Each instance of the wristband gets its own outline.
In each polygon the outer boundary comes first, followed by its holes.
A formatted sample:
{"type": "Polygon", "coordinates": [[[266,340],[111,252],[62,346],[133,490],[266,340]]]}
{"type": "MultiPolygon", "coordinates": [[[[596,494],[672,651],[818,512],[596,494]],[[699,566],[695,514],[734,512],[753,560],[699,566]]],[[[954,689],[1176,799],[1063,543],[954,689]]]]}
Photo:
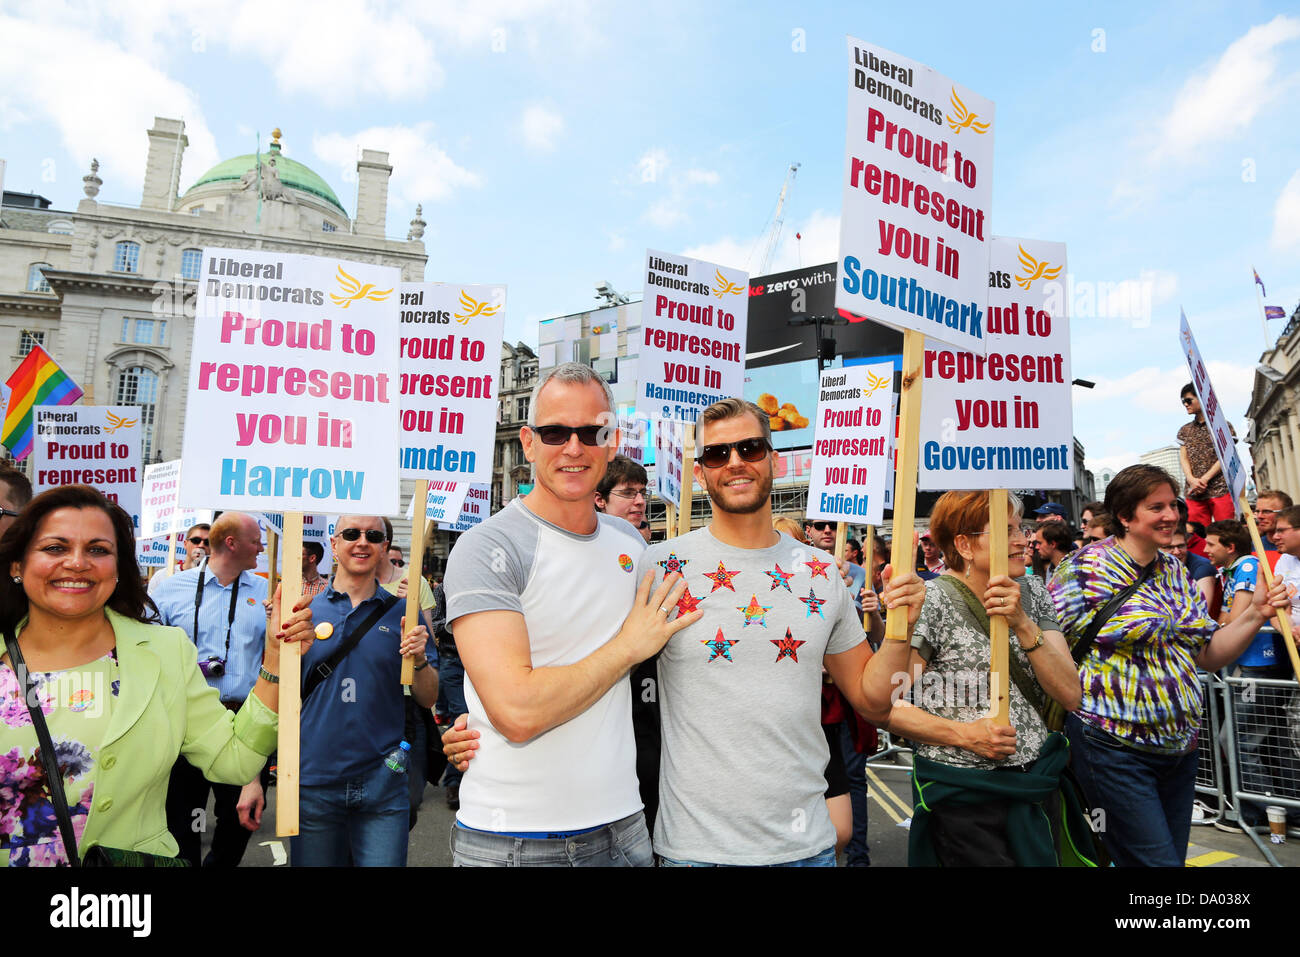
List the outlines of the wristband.
{"type": "Polygon", "coordinates": [[[414,666],[413,671],[417,672],[429,665],[427,657],[425,660],[418,664],[414,666]]]}
{"type": "Polygon", "coordinates": [[[278,675],[275,675],[267,671],[264,666],[259,666],[259,677],[269,682],[278,684],[280,680],[278,675]]]}

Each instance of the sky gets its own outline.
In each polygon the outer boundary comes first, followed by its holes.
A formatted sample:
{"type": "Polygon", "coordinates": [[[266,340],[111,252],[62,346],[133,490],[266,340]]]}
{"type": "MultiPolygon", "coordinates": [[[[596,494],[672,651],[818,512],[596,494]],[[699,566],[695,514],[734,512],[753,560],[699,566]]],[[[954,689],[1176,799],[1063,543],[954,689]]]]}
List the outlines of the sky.
{"type": "Polygon", "coordinates": [[[783,232],[766,272],[836,260],[845,141],[846,33],[932,66],[997,103],[992,232],[1068,244],[1073,373],[1098,384],[1093,391],[1075,388],[1074,427],[1092,469],[1130,465],[1143,452],[1168,444],[1184,420],[1177,390],[1189,377],[1176,341],[1180,306],[1185,309],[1229,417],[1242,434],[1253,374],[1266,342],[1250,268],[1264,279],[1268,303],[1292,311],[1300,299],[1300,11],[1286,3],[927,4],[658,2],[655,6],[549,0],[356,3],[333,0],[63,3],[0,2],[0,158],[6,159],[5,189],[39,192],[64,209],[76,207],[91,157],[100,159],[101,201],[139,204],[149,129],[156,115],[184,118],[189,139],[181,176],[182,191],[222,158],[248,153],[280,126],[284,152],[322,174],[352,213],[359,147],[390,153],[388,235],[403,239],[417,203],[423,205],[428,280],[508,283],[507,338],[536,345],[538,320],[590,308],[599,280],[637,298],[646,248],[684,253],[757,272],[778,194],[792,161],[801,165],[785,205],[783,232]]]}

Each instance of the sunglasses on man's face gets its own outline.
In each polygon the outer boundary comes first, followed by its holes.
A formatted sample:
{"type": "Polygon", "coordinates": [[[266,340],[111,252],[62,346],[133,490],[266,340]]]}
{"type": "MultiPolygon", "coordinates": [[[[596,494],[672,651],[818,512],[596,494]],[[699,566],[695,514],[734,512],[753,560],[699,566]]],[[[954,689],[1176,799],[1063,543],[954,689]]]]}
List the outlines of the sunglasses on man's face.
{"type": "Polygon", "coordinates": [[[404,567],[404,560],[399,558],[400,559],[390,559],[391,564],[396,567],[404,567]]]}
{"type": "Polygon", "coordinates": [[[731,450],[735,449],[743,461],[753,463],[761,461],[767,454],[770,448],[766,440],[760,437],[753,437],[734,442],[704,445],[697,456],[697,461],[704,467],[714,469],[727,465],[731,457],[731,450]]]}
{"type": "MultiPolygon", "coordinates": [[[[369,529],[364,532],[366,541],[373,544],[379,544],[385,542],[387,538],[384,531],[375,529],[369,529]]],[[[344,541],[355,542],[362,536],[362,530],[353,527],[340,530],[338,534],[344,541]]]]}
{"type": "Polygon", "coordinates": [[[1186,406],[1191,404],[1196,401],[1194,397],[1186,397],[1182,399],[1182,403],[1186,406]]]}
{"type": "Polygon", "coordinates": [[[196,536],[192,536],[187,540],[192,544],[205,546],[209,544],[209,539],[196,536]]]}
{"type": "Polygon", "coordinates": [[[820,532],[834,527],[837,523],[829,521],[819,521],[817,522],[807,523],[815,530],[820,532]]]}
{"type": "Polygon", "coordinates": [[[551,446],[561,446],[567,444],[572,434],[577,434],[580,442],[586,446],[592,447],[597,446],[600,434],[605,427],[598,425],[591,425],[576,427],[552,425],[531,426],[532,431],[536,434],[543,444],[551,446]]]}

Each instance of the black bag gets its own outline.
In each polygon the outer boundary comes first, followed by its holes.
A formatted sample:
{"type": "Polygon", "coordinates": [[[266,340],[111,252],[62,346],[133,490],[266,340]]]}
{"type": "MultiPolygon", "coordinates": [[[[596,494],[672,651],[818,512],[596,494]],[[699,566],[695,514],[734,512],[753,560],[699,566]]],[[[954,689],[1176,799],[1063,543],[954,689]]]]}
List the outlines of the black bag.
{"type": "Polygon", "coordinates": [[[58,765],[54,746],[32,681],[19,647],[13,636],[6,630],[4,638],[9,657],[23,689],[24,699],[39,741],[41,761],[47,786],[55,811],[70,867],[190,867],[188,860],[142,852],[98,846],[92,846],[83,859],[79,856],[77,844],[63,785],[62,773],[58,765]]]}

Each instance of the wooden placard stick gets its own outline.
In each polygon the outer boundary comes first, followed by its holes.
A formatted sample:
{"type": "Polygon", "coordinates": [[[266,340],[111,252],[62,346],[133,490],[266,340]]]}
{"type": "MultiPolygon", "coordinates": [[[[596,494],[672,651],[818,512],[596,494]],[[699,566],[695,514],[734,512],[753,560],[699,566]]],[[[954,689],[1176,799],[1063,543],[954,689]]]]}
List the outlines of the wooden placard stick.
{"type": "Polygon", "coordinates": [[[671,502],[665,502],[665,538],[672,538],[677,536],[677,509],[675,504],[671,502]]]}
{"type": "MultiPolygon", "coordinates": [[[[283,644],[280,656],[279,710],[278,733],[276,829],[278,837],[295,836],[299,831],[300,716],[301,708],[301,650],[298,642],[283,644]]],[[[291,615],[302,593],[302,575],[303,513],[286,511],[283,515],[283,573],[281,577],[281,626],[291,615]]]]}
{"type": "MultiPolygon", "coordinates": [[[[915,556],[913,542],[914,531],[920,418],[921,414],[922,368],[924,357],[924,334],[908,329],[904,334],[901,389],[899,401],[899,433],[894,494],[891,566],[897,575],[912,569],[915,556]]],[[[886,640],[907,641],[907,607],[901,604],[888,611],[886,626],[886,640]]]]}
{"type": "Polygon", "coordinates": [[[848,527],[846,522],[841,521],[837,522],[834,546],[834,556],[837,562],[843,560],[846,548],[848,527]]]}
{"type": "MultiPolygon", "coordinates": [[[[407,574],[407,588],[405,608],[405,624],[408,629],[420,625],[420,610],[419,606],[422,562],[424,547],[425,510],[427,506],[428,488],[428,479],[421,479],[416,482],[414,495],[415,505],[412,524],[410,550],[407,574]]],[[[401,684],[410,686],[414,679],[414,661],[404,657],[401,669],[401,684]]]]}
{"type": "Polygon", "coordinates": [[[273,528],[267,527],[267,536],[268,584],[268,595],[273,595],[279,578],[279,537],[273,528]]]}
{"type": "Polygon", "coordinates": [[[174,574],[176,566],[176,532],[177,534],[176,521],[177,510],[174,507],[169,525],[167,538],[168,548],[167,563],[166,567],[167,571],[167,577],[171,577],[174,574]]]}
{"type": "MultiPolygon", "coordinates": [[[[1243,491],[1238,502],[1245,516],[1255,552],[1262,570],[1266,588],[1271,589],[1275,581],[1275,577],[1267,559],[1264,546],[1254,516],[1243,491]]],[[[1276,617],[1277,629],[1284,637],[1284,642],[1296,676],[1300,676],[1300,657],[1293,639],[1289,608],[1279,609],[1276,617]]]]}
{"type": "Polygon", "coordinates": [[[694,485],[693,471],[695,456],[695,427],[693,423],[686,423],[683,427],[683,456],[680,499],[678,511],[678,535],[685,535],[691,531],[694,485]]]}
{"type": "MultiPolygon", "coordinates": [[[[866,531],[863,547],[863,553],[865,562],[866,578],[865,584],[868,589],[874,591],[874,549],[875,529],[873,525],[868,525],[866,531]]],[[[863,613],[863,629],[870,635],[870,613],[863,613]]]]}
{"type": "MultiPolygon", "coordinates": [[[[1009,629],[1007,619],[1000,615],[989,615],[990,649],[990,717],[995,725],[1009,726],[1009,629]]],[[[994,489],[989,492],[989,520],[990,578],[1008,574],[1008,511],[1006,489],[994,489]]],[[[982,603],[984,596],[976,595],[982,603]]]]}

